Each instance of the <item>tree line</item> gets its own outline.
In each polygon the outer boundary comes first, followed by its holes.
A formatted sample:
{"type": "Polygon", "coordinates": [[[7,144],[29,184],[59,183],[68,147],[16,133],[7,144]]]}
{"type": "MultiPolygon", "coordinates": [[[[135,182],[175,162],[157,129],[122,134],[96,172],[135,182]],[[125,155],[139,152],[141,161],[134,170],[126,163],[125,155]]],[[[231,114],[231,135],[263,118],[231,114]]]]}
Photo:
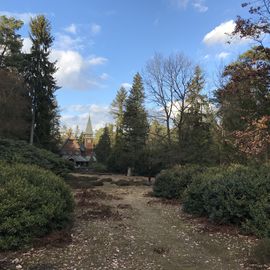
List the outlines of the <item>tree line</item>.
{"type": "MultiPolygon", "coordinates": [[[[177,53],[167,56],[158,53],[150,60],[146,64],[142,74],[136,73],[130,91],[122,87],[118,92],[111,106],[111,112],[115,120],[114,124],[97,131],[95,151],[98,161],[106,165],[111,171],[126,172],[128,168],[137,174],[154,174],[162,169],[177,164],[197,163],[202,164],[223,164],[235,162],[246,163],[251,162],[266,162],[269,158],[269,141],[270,102],[269,87],[270,51],[264,37],[270,34],[270,1],[259,1],[253,4],[244,3],[242,7],[249,8],[251,18],[245,19],[238,16],[232,37],[248,38],[256,41],[254,46],[240,56],[221,71],[217,86],[211,98],[206,95],[206,80],[204,72],[200,66],[196,65],[183,54],[177,53]]],[[[30,52],[22,52],[23,39],[18,33],[24,22],[11,17],[0,16],[0,136],[26,140],[33,144],[56,152],[61,141],[59,129],[59,112],[55,95],[58,88],[54,75],[56,71],[56,63],[50,60],[50,53],[53,42],[50,23],[42,14],[31,19],[29,26],[29,34],[31,42],[30,52]]],[[[77,130],[79,140],[83,139],[77,130]]]]}
{"type": "Polygon", "coordinates": [[[179,53],[173,54],[167,57],[161,54],[156,54],[146,65],[142,74],[136,74],[130,91],[120,88],[111,106],[111,112],[115,119],[113,135],[106,126],[97,146],[97,157],[99,161],[107,165],[110,170],[118,172],[126,172],[128,168],[139,174],[145,174],[154,175],[162,169],[177,164],[198,164],[211,165],[235,163],[266,162],[269,158],[270,128],[270,95],[269,91],[270,81],[270,50],[264,42],[263,36],[270,34],[270,1],[258,1],[257,5],[245,3],[241,6],[249,8],[251,18],[245,19],[238,16],[232,38],[248,38],[256,41],[255,45],[239,56],[236,60],[224,67],[219,76],[216,88],[211,98],[206,95],[206,81],[204,73],[200,66],[194,64],[184,55],[179,53]],[[148,101],[147,110],[145,105],[148,101]]]}
{"type": "Polygon", "coordinates": [[[60,137],[59,128],[59,114],[57,102],[55,96],[55,92],[58,88],[54,75],[57,69],[56,64],[49,59],[54,38],[51,34],[51,26],[49,21],[41,14],[31,19],[29,26],[29,37],[31,41],[31,45],[30,52],[22,52],[23,38],[17,33],[23,25],[23,22],[12,17],[0,16],[0,116],[1,120],[0,131],[0,136],[10,138],[26,140],[31,144],[34,144],[52,151],[57,151],[59,144],[60,137]]]}

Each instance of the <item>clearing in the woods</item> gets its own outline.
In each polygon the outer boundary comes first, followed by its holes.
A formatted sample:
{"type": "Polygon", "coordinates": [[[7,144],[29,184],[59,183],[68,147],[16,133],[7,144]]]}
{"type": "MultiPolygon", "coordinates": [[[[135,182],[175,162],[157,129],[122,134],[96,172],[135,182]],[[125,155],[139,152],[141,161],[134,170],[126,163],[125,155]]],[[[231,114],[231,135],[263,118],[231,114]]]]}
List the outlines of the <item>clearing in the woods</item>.
{"type": "Polygon", "coordinates": [[[249,237],[239,235],[229,228],[218,229],[203,220],[194,219],[183,213],[179,203],[171,203],[150,197],[151,187],[147,186],[146,179],[129,178],[122,176],[101,175],[95,176],[77,175],[78,178],[69,180],[73,187],[76,200],[75,222],[72,228],[64,232],[53,234],[35,243],[34,248],[18,252],[0,254],[0,269],[59,270],[63,269],[84,270],[98,269],[102,270],[106,269],[163,270],[197,269],[255,269],[248,265],[249,252],[255,240],[249,237]],[[103,186],[91,187],[93,182],[97,185],[103,182],[103,186]]]}

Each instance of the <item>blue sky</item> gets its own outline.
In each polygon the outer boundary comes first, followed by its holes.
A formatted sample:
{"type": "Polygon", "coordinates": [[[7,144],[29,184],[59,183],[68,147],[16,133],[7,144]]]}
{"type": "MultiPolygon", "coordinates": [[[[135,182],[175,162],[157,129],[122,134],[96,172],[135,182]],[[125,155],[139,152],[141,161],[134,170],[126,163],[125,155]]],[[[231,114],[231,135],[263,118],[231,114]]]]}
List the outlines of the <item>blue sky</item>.
{"type": "Polygon", "coordinates": [[[246,41],[237,40],[231,45],[226,44],[227,35],[233,28],[236,15],[246,15],[246,11],[241,8],[242,0],[228,0],[224,1],[210,0],[81,0],[74,1],[52,0],[0,0],[0,14],[10,15],[24,20],[25,26],[21,32],[24,39],[24,50],[28,51],[30,45],[27,26],[30,17],[39,14],[45,14],[51,22],[52,30],[55,40],[51,58],[58,61],[58,70],[56,77],[61,88],[57,93],[57,99],[61,109],[62,123],[73,127],[78,124],[82,130],[86,126],[88,113],[91,114],[94,128],[96,129],[111,121],[109,106],[120,86],[131,84],[133,75],[144,68],[146,62],[157,52],[167,55],[176,52],[184,53],[196,64],[200,64],[207,75],[208,87],[207,92],[212,89],[216,69],[222,64],[228,63],[246,49],[248,45],[246,41]]]}

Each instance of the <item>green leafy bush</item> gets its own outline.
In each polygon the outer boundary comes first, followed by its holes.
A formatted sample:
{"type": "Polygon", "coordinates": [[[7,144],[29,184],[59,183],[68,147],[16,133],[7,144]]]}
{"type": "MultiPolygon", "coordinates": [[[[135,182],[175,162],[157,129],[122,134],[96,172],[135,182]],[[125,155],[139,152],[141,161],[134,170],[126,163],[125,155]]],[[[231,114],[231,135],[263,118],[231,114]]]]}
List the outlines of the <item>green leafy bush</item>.
{"type": "Polygon", "coordinates": [[[183,200],[184,210],[185,210],[190,213],[194,214],[198,216],[206,216],[207,214],[205,207],[202,204],[206,192],[208,181],[214,176],[212,175],[217,175],[223,171],[225,169],[222,167],[211,167],[206,169],[205,170],[205,171],[201,173],[196,175],[193,179],[192,183],[185,191],[183,195],[183,200]]]}
{"type": "Polygon", "coordinates": [[[55,174],[59,174],[63,175],[70,171],[74,167],[71,163],[67,161],[55,154],[46,150],[42,149],[32,146],[27,143],[23,141],[18,141],[7,139],[0,139],[0,160],[5,161],[12,163],[33,164],[46,169],[52,170],[55,174]]]}
{"type": "Polygon", "coordinates": [[[258,168],[239,166],[241,165],[234,165],[226,168],[220,168],[210,169],[199,175],[195,179],[188,188],[185,193],[183,205],[185,211],[196,215],[209,217],[211,220],[221,224],[234,224],[240,226],[244,232],[256,234],[261,237],[270,237],[270,174],[269,169],[265,166],[258,168]]]}
{"type": "Polygon", "coordinates": [[[53,173],[35,166],[16,164],[8,165],[0,161],[0,250],[14,249],[30,243],[33,238],[42,236],[53,230],[62,229],[71,221],[73,208],[74,204],[72,195],[69,189],[62,179],[57,176],[53,173]]]}
{"type": "Polygon", "coordinates": [[[177,166],[173,168],[162,171],[156,178],[153,188],[154,195],[158,197],[164,197],[169,199],[176,198],[182,198],[183,193],[187,187],[191,184],[195,176],[205,170],[205,168],[201,166],[197,165],[188,165],[184,166],[177,166]]]}

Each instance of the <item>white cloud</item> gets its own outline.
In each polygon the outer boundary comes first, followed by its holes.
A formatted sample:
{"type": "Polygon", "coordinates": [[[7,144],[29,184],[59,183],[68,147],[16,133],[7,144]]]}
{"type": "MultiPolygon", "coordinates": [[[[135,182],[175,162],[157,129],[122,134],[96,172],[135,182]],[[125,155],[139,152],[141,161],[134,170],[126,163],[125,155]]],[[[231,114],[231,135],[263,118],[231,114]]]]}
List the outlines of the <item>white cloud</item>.
{"type": "Polygon", "coordinates": [[[106,73],[102,73],[99,77],[100,79],[104,81],[105,80],[109,79],[111,77],[106,73]]]}
{"type": "Polygon", "coordinates": [[[171,4],[176,7],[179,8],[186,8],[189,2],[189,0],[170,0],[171,4]]]}
{"type": "MultiPolygon", "coordinates": [[[[55,74],[55,77],[59,86],[70,89],[75,90],[90,90],[94,88],[98,88],[103,86],[104,81],[108,79],[109,75],[105,73],[97,74],[94,69],[95,66],[105,64],[108,60],[107,58],[99,56],[88,56],[83,55],[81,51],[84,47],[83,46],[83,37],[78,37],[74,38],[67,34],[57,33],[55,45],[52,50],[50,56],[50,61],[56,61],[57,70],[55,74]]],[[[30,52],[31,42],[30,38],[26,37],[23,40],[23,52],[30,52]]]]}
{"type": "MultiPolygon", "coordinates": [[[[70,89],[75,90],[90,90],[96,88],[104,87],[104,81],[108,79],[109,75],[104,72],[100,74],[96,72],[95,67],[105,64],[109,60],[106,58],[101,56],[89,55],[85,54],[86,45],[88,50],[92,44],[86,44],[90,42],[88,38],[86,43],[86,36],[72,36],[68,34],[58,33],[56,35],[56,41],[51,54],[51,60],[57,62],[56,64],[58,69],[55,75],[57,82],[61,87],[70,89]]],[[[70,32],[77,32],[76,25],[72,24],[66,29],[70,32]]]]}
{"type": "Polygon", "coordinates": [[[235,22],[232,20],[225,22],[222,23],[218,26],[213,29],[213,30],[206,34],[203,40],[204,43],[208,45],[217,44],[217,43],[222,44],[223,44],[229,41],[230,39],[229,35],[234,31],[235,26],[235,22]]]}
{"type": "Polygon", "coordinates": [[[110,107],[106,105],[88,104],[83,105],[77,104],[74,105],[71,105],[64,108],[63,108],[61,120],[61,124],[72,128],[75,129],[77,125],[78,125],[81,131],[84,131],[86,127],[87,121],[90,113],[91,118],[94,131],[100,128],[105,126],[106,124],[114,122],[113,121],[113,119],[110,113],[110,107]]]}
{"type": "Polygon", "coordinates": [[[203,13],[207,11],[208,9],[208,8],[205,3],[205,0],[173,0],[169,0],[170,4],[175,7],[179,9],[186,9],[190,3],[193,7],[196,11],[203,13]]]}
{"type": "Polygon", "coordinates": [[[72,50],[57,50],[53,49],[52,52],[51,57],[53,61],[57,61],[57,65],[58,69],[55,75],[58,83],[61,87],[65,87],[70,89],[81,90],[91,89],[95,87],[99,87],[103,85],[100,83],[106,79],[104,73],[100,75],[95,75],[94,71],[90,67],[92,66],[89,60],[84,58],[79,52],[72,50]]]}
{"type": "Polygon", "coordinates": [[[56,39],[55,46],[57,49],[64,50],[68,50],[72,49],[76,50],[80,50],[84,48],[83,41],[80,37],[73,38],[70,36],[65,34],[57,33],[56,35],[56,39]]]}
{"type": "Polygon", "coordinates": [[[223,60],[230,56],[232,54],[227,52],[226,52],[222,52],[218,54],[215,56],[219,59],[222,59],[223,60]]]}
{"type": "Polygon", "coordinates": [[[94,35],[98,34],[98,32],[99,34],[101,30],[101,26],[95,23],[94,22],[91,26],[91,33],[94,35]]]}
{"type": "Polygon", "coordinates": [[[29,13],[20,13],[4,11],[0,11],[0,15],[4,15],[8,17],[13,17],[17,19],[21,20],[25,23],[29,23],[31,18],[35,17],[38,14],[27,12],[29,13]]]}
{"type": "Polygon", "coordinates": [[[71,25],[67,27],[64,29],[65,31],[70,33],[75,34],[77,33],[77,28],[75,24],[71,24],[71,25]]]}
{"type": "Polygon", "coordinates": [[[199,12],[203,13],[208,11],[208,7],[205,5],[205,1],[203,0],[194,0],[192,4],[195,9],[199,12]]]}
{"type": "Polygon", "coordinates": [[[22,52],[26,53],[30,53],[31,45],[32,47],[32,42],[30,38],[28,37],[23,37],[23,43],[22,52]]]}
{"type": "Polygon", "coordinates": [[[123,83],[122,82],[121,87],[123,87],[128,90],[133,86],[129,83],[123,83]]]}
{"type": "Polygon", "coordinates": [[[107,58],[101,57],[91,57],[88,62],[90,66],[91,65],[92,66],[101,65],[105,64],[108,60],[107,58]]]}
{"type": "Polygon", "coordinates": [[[236,25],[234,21],[232,20],[227,21],[222,23],[216,27],[211,31],[204,36],[203,41],[206,45],[225,44],[229,42],[231,42],[233,44],[240,44],[245,43],[249,41],[248,39],[242,39],[239,37],[235,37],[233,38],[230,36],[234,30],[236,25]]]}

